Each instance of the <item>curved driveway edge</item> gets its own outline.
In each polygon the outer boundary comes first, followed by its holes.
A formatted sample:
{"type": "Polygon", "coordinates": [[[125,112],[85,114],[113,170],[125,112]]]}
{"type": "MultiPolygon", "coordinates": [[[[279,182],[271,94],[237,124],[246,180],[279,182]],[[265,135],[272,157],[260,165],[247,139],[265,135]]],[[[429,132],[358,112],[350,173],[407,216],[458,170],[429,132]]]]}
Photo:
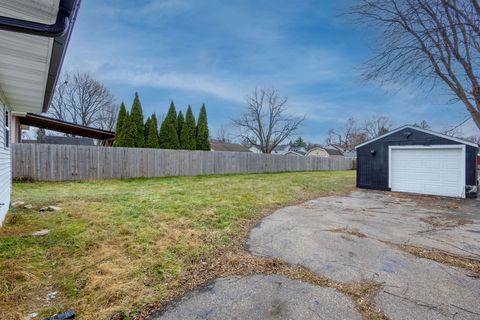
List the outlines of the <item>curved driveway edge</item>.
{"type": "Polygon", "coordinates": [[[150,320],[205,319],[217,320],[232,319],[286,319],[308,320],[319,319],[330,319],[334,320],[347,319],[357,320],[362,318],[351,300],[336,290],[331,288],[316,286],[299,281],[276,275],[253,275],[251,276],[222,278],[190,293],[158,314],[151,316],[150,320]]]}

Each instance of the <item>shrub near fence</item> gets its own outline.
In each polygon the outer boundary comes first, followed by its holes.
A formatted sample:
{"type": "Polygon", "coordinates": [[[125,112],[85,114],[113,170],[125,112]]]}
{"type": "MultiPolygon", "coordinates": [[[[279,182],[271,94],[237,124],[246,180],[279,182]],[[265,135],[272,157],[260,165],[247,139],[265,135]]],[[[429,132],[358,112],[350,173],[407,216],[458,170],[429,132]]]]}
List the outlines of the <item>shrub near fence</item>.
{"type": "Polygon", "coordinates": [[[197,175],[236,173],[252,173],[298,171],[329,170],[346,170],[353,169],[355,165],[355,159],[339,157],[335,158],[307,157],[291,155],[279,155],[259,154],[243,152],[224,152],[173,150],[84,146],[33,144],[12,144],[12,166],[14,178],[25,178],[43,181],[85,180],[100,179],[197,175]]]}

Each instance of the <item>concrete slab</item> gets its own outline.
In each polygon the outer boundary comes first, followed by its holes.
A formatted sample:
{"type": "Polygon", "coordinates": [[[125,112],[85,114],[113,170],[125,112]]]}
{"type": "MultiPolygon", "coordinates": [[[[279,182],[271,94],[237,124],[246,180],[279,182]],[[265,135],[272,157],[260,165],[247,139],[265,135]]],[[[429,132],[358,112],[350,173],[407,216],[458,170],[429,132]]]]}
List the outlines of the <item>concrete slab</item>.
{"type": "Polygon", "coordinates": [[[479,214],[475,211],[455,211],[423,205],[406,197],[397,197],[393,194],[360,191],[350,195],[321,198],[303,205],[281,209],[265,219],[251,232],[247,245],[253,254],[279,258],[295,264],[300,264],[319,274],[343,282],[349,281],[374,280],[385,285],[374,301],[392,319],[480,319],[480,306],[477,302],[480,298],[480,281],[461,270],[407,254],[382,242],[389,241],[433,248],[471,257],[477,257],[480,252],[479,214]],[[358,231],[358,236],[337,232],[340,227],[358,231]],[[439,219],[441,226],[427,222],[439,219]]]}
{"type": "Polygon", "coordinates": [[[281,276],[273,275],[255,275],[244,277],[236,277],[219,279],[208,285],[187,295],[176,303],[171,305],[160,313],[151,316],[149,320],[204,319],[293,319],[361,319],[360,315],[356,310],[352,301],[334,289],[315,286],[281,276]]]}

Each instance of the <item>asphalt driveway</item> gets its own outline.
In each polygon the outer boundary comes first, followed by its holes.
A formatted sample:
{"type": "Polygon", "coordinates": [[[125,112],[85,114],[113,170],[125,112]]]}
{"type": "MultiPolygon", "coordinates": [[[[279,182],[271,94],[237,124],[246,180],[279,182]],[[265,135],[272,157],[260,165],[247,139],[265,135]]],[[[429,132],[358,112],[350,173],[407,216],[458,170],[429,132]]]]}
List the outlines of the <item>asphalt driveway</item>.
{"type": "MultiPolygon", "coordinates": [[[[459,268],[451,261],[457,256],[459,260],[474,261],[480,259],[480,200],[455,200],[430,197],[418,197],[381,192],[356,191],[348,195],[324,197],[300,205],[281,209],[266,218],[252,230],[246,244],[250,252],[255,255],[280,259],[289,263],[303,266],[316,273],[338,283],[361,283],[366,281],[378,283],[381,288],[372,299],[375,307],[389,319],[480,319],[480,278],[468,268],[459,268]],[[428,249],[434,258],[428,259],[405,249],[428,249]],[[450,260],[441,261],[446,253],[450,260]]],[[[219,279],[189,294],[167,308],[152,319],[360,319],[361,315],[350,299],[333,288],[320,287],[275,275],[255,275],[219,279]]]]}

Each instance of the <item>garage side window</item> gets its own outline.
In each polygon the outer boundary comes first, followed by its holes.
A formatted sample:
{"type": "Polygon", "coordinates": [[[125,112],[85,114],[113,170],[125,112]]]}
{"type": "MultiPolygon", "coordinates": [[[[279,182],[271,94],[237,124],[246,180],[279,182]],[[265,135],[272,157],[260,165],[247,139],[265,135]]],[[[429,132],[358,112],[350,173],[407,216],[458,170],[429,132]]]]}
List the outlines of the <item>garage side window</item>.
{"type": "Polygon", "coordinates": [[[4,140],[5,144],[5,148],[7,149],[9,148],[10,140],[10,123],[9,114],[8,110],[4,109],[5,110],[4,114],[5,118],[4,117],[5,131],[4,140]]]}

